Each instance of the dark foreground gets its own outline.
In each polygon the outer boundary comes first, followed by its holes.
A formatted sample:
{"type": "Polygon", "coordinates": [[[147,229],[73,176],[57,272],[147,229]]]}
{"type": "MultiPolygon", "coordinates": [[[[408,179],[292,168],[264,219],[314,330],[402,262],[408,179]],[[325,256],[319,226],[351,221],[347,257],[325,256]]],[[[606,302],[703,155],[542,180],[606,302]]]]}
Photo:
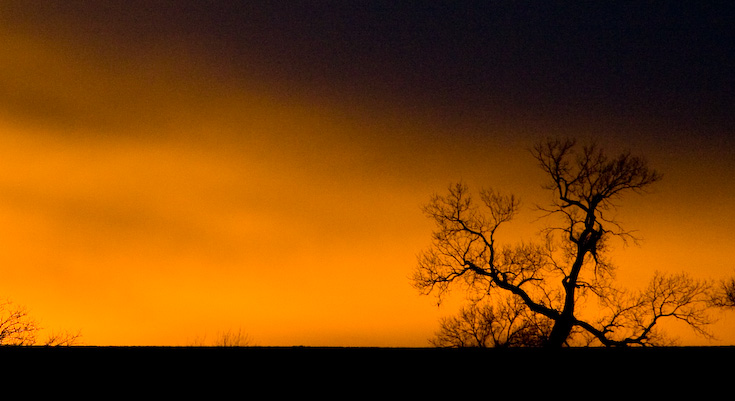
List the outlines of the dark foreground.
{"type": "Polygon", "coordinates": [[[48,377],[64,383],[98,383],[109,389],[128,390],[144,383],[152,384],[158,390],[178,392],[199,391],[214,392],[235,387],[241,390],[266,388],[273,394],[337,394],[346,391],[345,398],[371,393],[374,398],[384,391],[394,394],[398,391],[412,399],[450,395],[452,399],[474,398],[466,395],[480,391],[490,399],[499,390],[528,395],[544,392],[595,390],[589,396],[618,396],[628,398],[633,392],[639,395],[667,393],[678,395],[686,394],[707,399],[709,392],[721,395],[724,389],[730,394],[735,386],[735,347],[681,347],[618,349],[576,348],[556,350],[518,349],[350,348],[271,347],[0,347],[0,359],[10,372],[25,376],[48,377]]]}

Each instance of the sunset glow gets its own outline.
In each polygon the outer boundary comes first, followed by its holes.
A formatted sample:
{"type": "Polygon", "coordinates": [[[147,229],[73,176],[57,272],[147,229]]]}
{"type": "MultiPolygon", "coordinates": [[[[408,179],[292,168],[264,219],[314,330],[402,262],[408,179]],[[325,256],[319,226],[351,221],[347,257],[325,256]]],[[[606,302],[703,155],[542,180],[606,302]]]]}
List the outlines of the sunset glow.
{"type": "MultiPolygon", "coordinates": [[[[459,32],[418,19],[406,24],[406,42],[392,43],[391,24],[374,27],[381,15],[399,11],[332,10],[292,11],[238,9],[233,5],[207,11],[205,6],[150,6],[134,1],[128,6],[22,6],[0,1],[0,263],[3,267],[0,296],[25,306],[46,330],[81,330],[84,345],[191,345],[196,339],[233,329],[247,333],[255,345],[360,346],[427,346],[441,316],[453,314],[460,299],[437,308],[434,298],[419,295],[409,281],[418,253],[429,244],[432,225],[420,211],[431,195],[462,179],[475,189],[485,186],[520,195],[524,205],[521,218],[500,234],[505,242],[532,239],[540,226],[533,206],[548,199],[542,174],[527,150],[537,139],[558,134],[593,140],[612,150],[632,149],[665,175],[652,193],[622,199],[619,219],[642,236],[641,246],[617,247],[618,281],[633,288],[643,286],[655,271],[688,272],[699,278],[719,280],[735,275],[735,159],[732,122],[704,104],[663,115],[668,105],[649,112],[637,108],[650,99],[596,105],[590,100],[621,84],[615,76],[597,86],[582,76],[579,91],[591,90],[576,107],[573,94],[555,103],[555,90],[567,83],[531,71],[512,82],[525,58],[508,54],[513,45],[496,45],[513,63],[502,82],[472,82],[491,58],[469,62],[476,49],[441,52],[453,37],[418,40],[411,35],[481,35],[464,25],[459,32]],[[402,60],[425,53],[426,59],[402,60]],[[346,18],[352,12],[371,15],[346,18]]],[[[686,331],[679,334],[684,344],[735,345],[735,315],[724,313],[712,330],[719,340],[710,343],[686,331]]],[[[452,25],[434,11],[423,18],[452,25]]],[[[553,63],[540,55],[533,63],[553,63]]]]}

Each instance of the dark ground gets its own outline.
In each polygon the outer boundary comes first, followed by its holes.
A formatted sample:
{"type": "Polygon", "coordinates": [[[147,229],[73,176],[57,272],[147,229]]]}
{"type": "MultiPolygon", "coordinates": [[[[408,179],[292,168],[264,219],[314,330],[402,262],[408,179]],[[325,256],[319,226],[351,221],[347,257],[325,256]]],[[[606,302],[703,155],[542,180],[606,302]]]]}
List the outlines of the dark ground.
{"type": "Polygon", "coordinates": [[[196,392],[208,394],[207,399],[216,399],[215,393],[233,388],[245,395],[251,390],[263,388],[274,394],[302,394],[343,395],[350,400],[356,394],[370,395],[369,399],[398,392],[412,399],[428,398],[435,399],[438,395],[461,399],[478,390],[489,396],[501,390],[523,394],[571,391],[581,398],[604,396],[656,395],[657,400],[664,393],[682,396],[688,394],[698,399],[729,398],[734,385],[735,347],[677,347],[621,349],[575,348],[556,350],[520,349],[345,348],[282,347],[8,347],[0,348],[0,359],[13,375],[45,377],[65,388],[89,389],[85,384],[94,383],[108,389],[125,392],[148,385],[146,392],[156,391],[165,394],[196,392]]]}

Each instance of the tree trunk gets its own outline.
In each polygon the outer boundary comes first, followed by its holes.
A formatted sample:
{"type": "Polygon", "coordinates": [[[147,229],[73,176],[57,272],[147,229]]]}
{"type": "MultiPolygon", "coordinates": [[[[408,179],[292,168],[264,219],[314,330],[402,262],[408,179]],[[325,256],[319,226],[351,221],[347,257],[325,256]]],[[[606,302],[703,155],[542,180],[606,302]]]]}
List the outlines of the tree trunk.
{"type": "Polygon", "coordinates": [[[585,223],[586,227],[578,239],[573,240],[577,246],[576,256],[569,274],[563,281],[563,286],[565,290],[565,298],[563,310],[556,320],[551,332],[545,345],[550,348],[557,348],[562,347],[570,335],[575,323],[574,314],[576,300],[575,295],[580,272],[583,266],[585,255],[595,249],[598,238],[598,232],[594,230],[594,226],[595,218],[593,213],[589,212],[585,223]]]}
{"type": "Polygon", "coordinates": [[[556,321],[549,336],[546,341],[545,347],[550,348],[561,348],[564,344],[569,336],[573,327],[572,319],[564,316],[560,316],[556,321]]]}

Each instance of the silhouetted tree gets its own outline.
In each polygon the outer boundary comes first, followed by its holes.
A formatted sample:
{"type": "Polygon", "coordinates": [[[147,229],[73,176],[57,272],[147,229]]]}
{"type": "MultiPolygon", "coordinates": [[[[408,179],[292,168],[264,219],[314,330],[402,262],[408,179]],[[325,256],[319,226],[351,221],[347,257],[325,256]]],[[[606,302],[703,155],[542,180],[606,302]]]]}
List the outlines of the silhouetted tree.
{"type": "Polygon", "coordinates": [[[508,298],[503,302],[493,305],[486,302],[479,304],[474,303],[461,309],[456,316],[441,319],[440,328],[434,338],[430,340],[431,344],[437,347],[478,347],[482,348],[493,347],[528,347],[541,346],[551,329],[551,321],[541,315],[531,314],[522,302],[515,298],[508,298]]]}
{"type": "Polygon", "coordinates": [[[240,328],[236,331],[229,329],[225,331],[217,333],[216,338],[211,342],[206,340],[206,336],[201,338],[196,338],[193,342],[192,346],[211,347],[243,347],[252,346],[252,341],[249,335],[244,332],[240,328]]]}
{"type": "Polygon", "coordinates": [[[251,345],[251,340],[249,336],[240,329],[236,330],[238,331],[228,330],[219,334],[217,339],[214,346],[227,347],[242,347],[251,345]]]}
{"type": "MultiPolygon", "coordinates": [[[[555,347],[576,344],[598,344],[614,346],[663,344],[665,340],[657,325],[664,318],[682,320],[703,336],[709,334],[703,329],[709,322],[706,314],[710,287],[708,283],[695,280],[684,274],[672,275],[657,274],[644,291],[633,293],[613,286],[614,267],[607,257],[611,238],[636,239],[610,216],[618,200],[627,193],[643,191],[662,177],[657,171],[648,168],[646,161],[627,152],[611,158],[594,145],[579,148],[573,140],[547,140],[532,148],[532,154],[549,179],[545,187],[553,193],[553,200],[546,207],[539,207],[547,217],[554,217],[559,225],[542,230],[544,242],[501,247],[496,242],[496,231],[517,216],[520,203],[516,197],[484,189],[479,193],[482,204],[477,204],[464,183],[451,186],[447,195],[434,196],[424,211],[436,224],[432,245],[420,257],[412,282],[424,294],[436,292],[440,298],[450,287],[463,286],[475,300],[506,294],[516,298],[525,309],[513,319],[548,321],[551,328],[548,333],[542,330],[544,346],[555,347]],[[582,304],[594,298],[599,302],[597,311],[582,310],[582,304]]],[[[461,314],[452,324],[445,320],[444,328],[466,319],[461,314]]],[[[523,327],[517,322],[505,322],[506,327],[523,327]]],[[[452,330],[442,329],[444,338],[452,330]]]]}
{"type": "MultiPolygon", "coordinates": [[[[5,345],[26,346],[40,344],[37,340],[38,334],[41,329],[35,320],[29,316],[25,307],[14,305],[9,301],[5,301],[0,304],[0,345],[5,345]]],[[[44,341],[40,343],[41,345],[50,346],[65,346],[74,345],[80,338],[82,334],[63,331],[53,333],[44,341]]]]}
{"type": "Polygon", "coordinates": [[[721,283],[718,289],[713,296],[712,301],[715,306],[725,308],[735,308],[735,278],[731,278],[722,282],[721,283]]]}
{"type": "Polygon", "coordinates": [[[30,318],[26,309],[22,307],[14,305],[9,301],[0,302],[0,345],[33,345],[36,341],[36,336],[39,328],[36,322],[30,318]]]}
{"type": "Polygon", "coordinates": [[[76,345],[81,337],[81,333],[79,331],[75,332],[65,331],[58,332],[52,332],[41,345],[48,346],[69,346],[76,345]]]}

